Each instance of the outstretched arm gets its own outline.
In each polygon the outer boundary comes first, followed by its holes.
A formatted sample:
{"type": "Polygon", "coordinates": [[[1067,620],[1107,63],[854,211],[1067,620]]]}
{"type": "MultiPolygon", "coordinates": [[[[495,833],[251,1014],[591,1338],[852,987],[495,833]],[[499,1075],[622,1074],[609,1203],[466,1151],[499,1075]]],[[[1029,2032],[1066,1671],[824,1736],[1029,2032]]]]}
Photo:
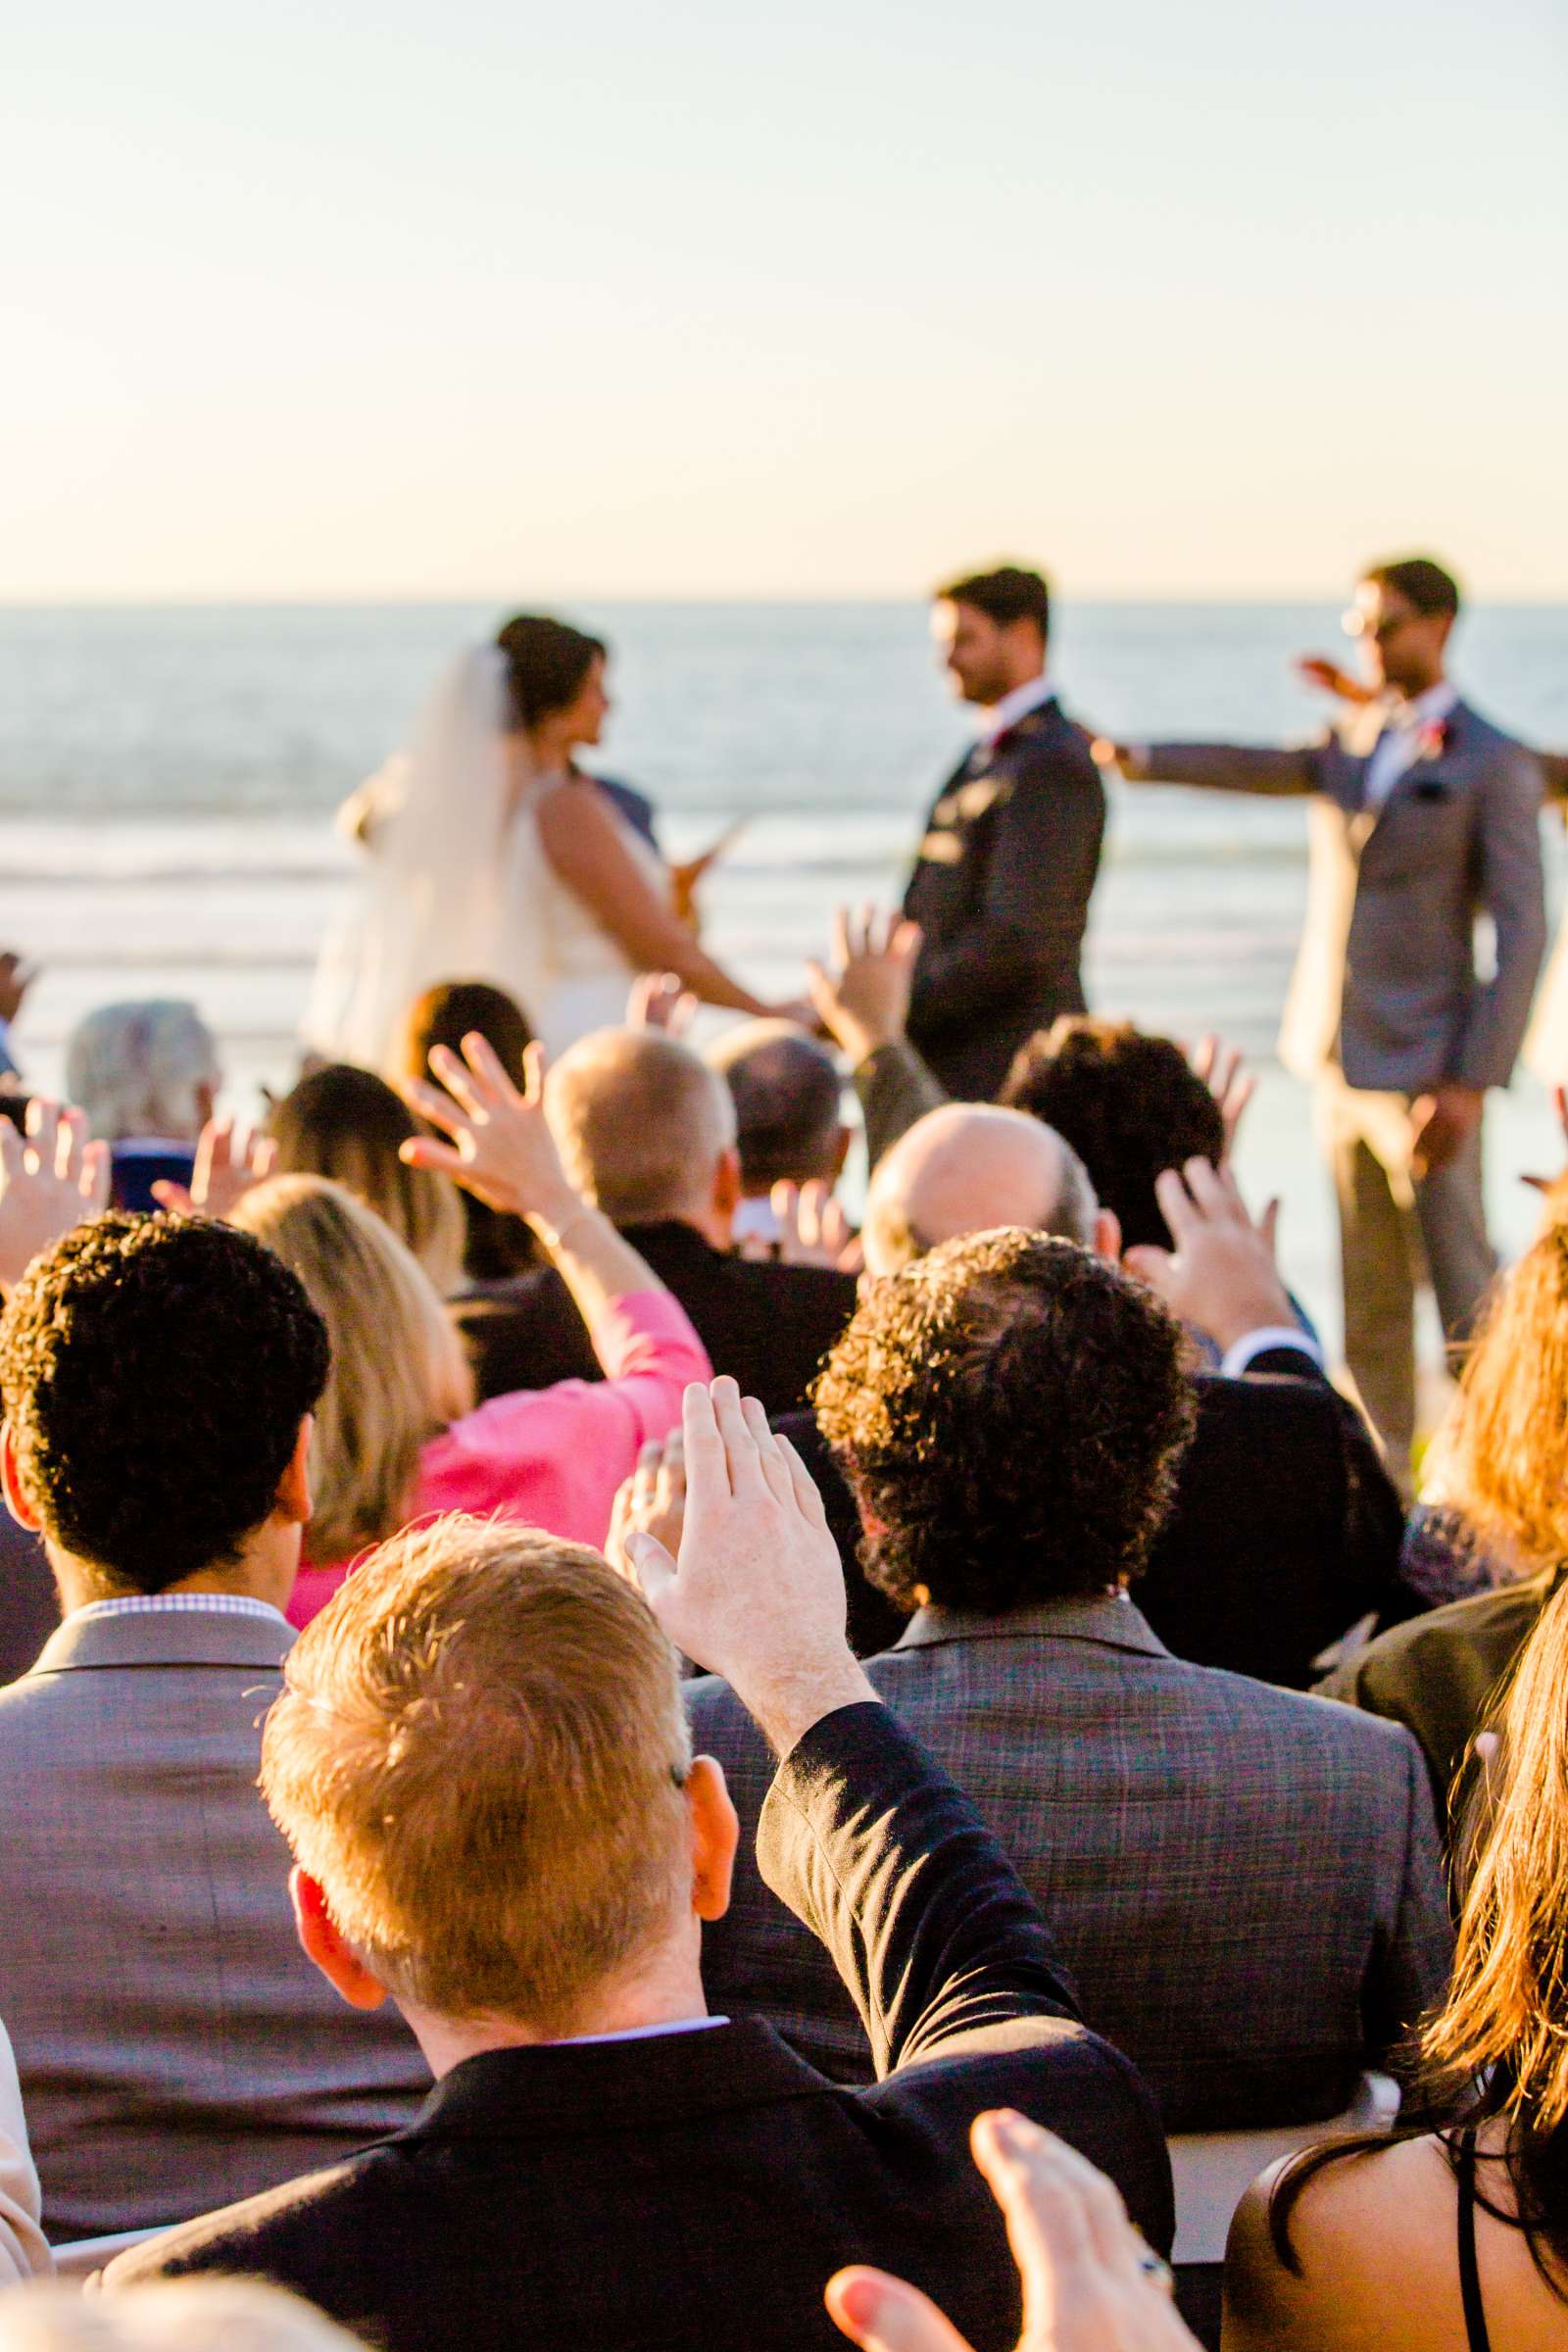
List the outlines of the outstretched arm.
{"type": "Polygon", "coordinates": [[[581,779],[562,783],[540,800],[538,818],[541,843],[554,873],[584,902],[638,970],[671,973],[704,1003],[761,1016],[772,1008],[733,979],[699,946],[693,933],[653,887],[641,864],[628,850],[617,819],[593,782],[581,779]]]}
{"type": "Polygon", "coordinates": [[[1199,742],[1133,745],[1098,737],[1090,749],[1102,768],[1115,767],[1128,782],[1160,782],[1266,796],[1301,796],[1320,789],[1320,746],[1280,749],[1199,742]]]}

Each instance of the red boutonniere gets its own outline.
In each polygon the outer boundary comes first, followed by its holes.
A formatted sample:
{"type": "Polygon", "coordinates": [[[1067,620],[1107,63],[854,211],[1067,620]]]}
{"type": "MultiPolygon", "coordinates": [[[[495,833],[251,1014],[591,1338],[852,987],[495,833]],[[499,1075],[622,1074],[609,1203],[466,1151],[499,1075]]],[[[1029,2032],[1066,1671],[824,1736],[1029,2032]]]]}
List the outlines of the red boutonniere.
{"type": "Polygon", "coordinates": [[[1417,757],[1424,761],[1439,758],[1448,749],[1452,736],[1451,718],[1446,716],[1426,721],[1419,730],[1417,738],[1417,757]]]}

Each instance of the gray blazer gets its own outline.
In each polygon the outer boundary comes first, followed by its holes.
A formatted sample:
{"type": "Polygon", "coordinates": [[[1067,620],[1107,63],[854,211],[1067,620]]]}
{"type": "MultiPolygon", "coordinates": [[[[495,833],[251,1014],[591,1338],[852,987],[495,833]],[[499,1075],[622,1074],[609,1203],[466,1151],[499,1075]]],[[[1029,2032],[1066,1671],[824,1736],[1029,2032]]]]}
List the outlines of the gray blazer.
{"type": "MultiPolygon", "coordinates": [[[[1061,1601],[997,1618],[926,1609],[867,1671],[880,1692],[975,1802],[1042,1909],[1078,1986],[1086,2022],[1133,2058],[1160,2101],[1168,2130],[1218,2129],[1324,2118],[1341,2108],[1361,2066],[1384,2059],[1447,1980],[1452,1944],[1430,1790],[1420,1752],[1406,1732],[1345,1708],[1175,1659],[1128,1600],[1061,1601]]],[[[827,1958],[763,1886],[750,1858],[756,1822],[773,1771],[763,1743],[728,1688],[710,1677],[688,1686],[696,1746],[721,1760],[743,1821],[732,1910],[705,1934],[704,1978],[716,2012],[763,2011],[813,2062],[841,2078],[868,2079],[867,2047],[827,1958]]]]}
{"type": "Polygon", "coordinates": [[[1524,1032],[1546,937],[1539,826],[1544,781],[1535,758],[1461,701],[1445,723],[1443,747],[1415,760],[1378,811],[1362,806],[1370,744],[1362,714],[1320,742],[1295,750],[1250,749],[1217,744],[1156,744],[1128,764],[1131,777],[1255,793],[1312,795],[1309,908],[1278,1042],[1282,1061],[1306,1078],[1337,1060],[1351,1088],[1416,1094],[1446,1082],[1483,1088],[1507,1085],[1524,1032]],[[1477,974],[1473,930],[1484,913],[1495,924],[1495,976],[1485,981],[1477,974]]]}
{"type": "Polygon", "coordinates": [[[413,2119],[430,2083],[419,2050],[390,2003],[368,2015],[344,2005],[298,1949],[287,1892],[288,1852],[257,1790],[261,1719],[279,1685],[279,1663],[292,1638],[282,1623],[208,1610],[68,1618],[30,1672],[0,1692],[0,2008],[13,2039],[49,2235],[54,2241],[178,2220],[337,2159],[413,2119]]]}

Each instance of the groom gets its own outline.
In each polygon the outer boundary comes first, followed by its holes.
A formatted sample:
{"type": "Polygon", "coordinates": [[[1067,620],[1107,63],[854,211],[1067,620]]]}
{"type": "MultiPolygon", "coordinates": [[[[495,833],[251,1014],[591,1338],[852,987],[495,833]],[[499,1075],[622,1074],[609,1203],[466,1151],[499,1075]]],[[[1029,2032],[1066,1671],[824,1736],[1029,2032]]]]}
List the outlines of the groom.
{"type": "Polygon", "coordinates": [[[1536,760],[1466,703],[1446,675],[1446,648],[1460,606],[1454,579],[1429,557],[1373,564],[1361,576],[1347,626],[1364,648],[1374,700],[1340,732],[1295,751],[1193,743],[1131,747],[1096,742],[1095,756],[1129,778],[1313,798],[1309,904],[1278,1048],[1286,1067],[1316,1084],[1321,1140],[1332,1166],[1340,1212],[1347,1362],[1401,1492],[1409,1493],[1415,1418],[1414,1256],[1424,1255],[1448,1340],[1462,1339],[1495,1267],[1484,1215],[1481,1128],[1486,1091],[1507,1086],[1524,1030],[1545,938],[1536,760]],[[1477,969],[1474,932],[1486,915],[1496,942],[1490,974],[1477,969]]]}
{"type": "Polygon", "coordinates": [[[956,693],[982,715],[979,741],[937,797],[906,897],[905,911],[923,931],[907,1029],[911,1040],[952,1097],[986,1101],[1000,1090],[1018,1046],[1059,1014],[1086,1010],[1079,966],[1083,936],[1100,858],[1106,810],[1103,790],[1084,733],[1064,715],[1046,668],[1051,604],[1046,581],[1034,571],[1009,566],[954,581],[934,599],[933,635],[956,693]]]}

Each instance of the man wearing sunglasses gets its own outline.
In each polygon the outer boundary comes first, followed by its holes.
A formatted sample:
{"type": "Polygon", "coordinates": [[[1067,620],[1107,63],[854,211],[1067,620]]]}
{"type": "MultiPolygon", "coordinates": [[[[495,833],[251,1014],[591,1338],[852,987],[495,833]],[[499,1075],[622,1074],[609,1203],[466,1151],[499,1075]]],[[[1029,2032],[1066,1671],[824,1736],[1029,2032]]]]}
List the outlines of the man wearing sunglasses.
{"type": "Polygon", "coordinates": [[[1461,602],[1455,580],[1432,559],[1417,556],[1367,567],[1345,624],[1363,652],[1371,697],[1319,742],[1284,751],[1210,744],[1095,745],[1096,757],[1134,781],[1164,781],[1254,793],[1312,796],[1309,906],[1279,1042],[1282,1061],[1318,1088],[1320,1130],[1340,1208],[1347,1361],[1402,1491],[1408,1493],[1415,1422],[1414,1301],[1416,1267],[1425,1258],[1448,1339],[1461,1338],[1494,1268],[1483,1208],[1481,1132],[1485,1091],[1508,1082],[1524,1032],[1545,939],[1539,817],[1544,784],[1533,757],[1463,702],[1446,672],[1446,649],[1461,602]],[[1496,942],[1491,971],[1478,970],[1474,934],[1479,917],[1490,917],[1496,942]]]}

